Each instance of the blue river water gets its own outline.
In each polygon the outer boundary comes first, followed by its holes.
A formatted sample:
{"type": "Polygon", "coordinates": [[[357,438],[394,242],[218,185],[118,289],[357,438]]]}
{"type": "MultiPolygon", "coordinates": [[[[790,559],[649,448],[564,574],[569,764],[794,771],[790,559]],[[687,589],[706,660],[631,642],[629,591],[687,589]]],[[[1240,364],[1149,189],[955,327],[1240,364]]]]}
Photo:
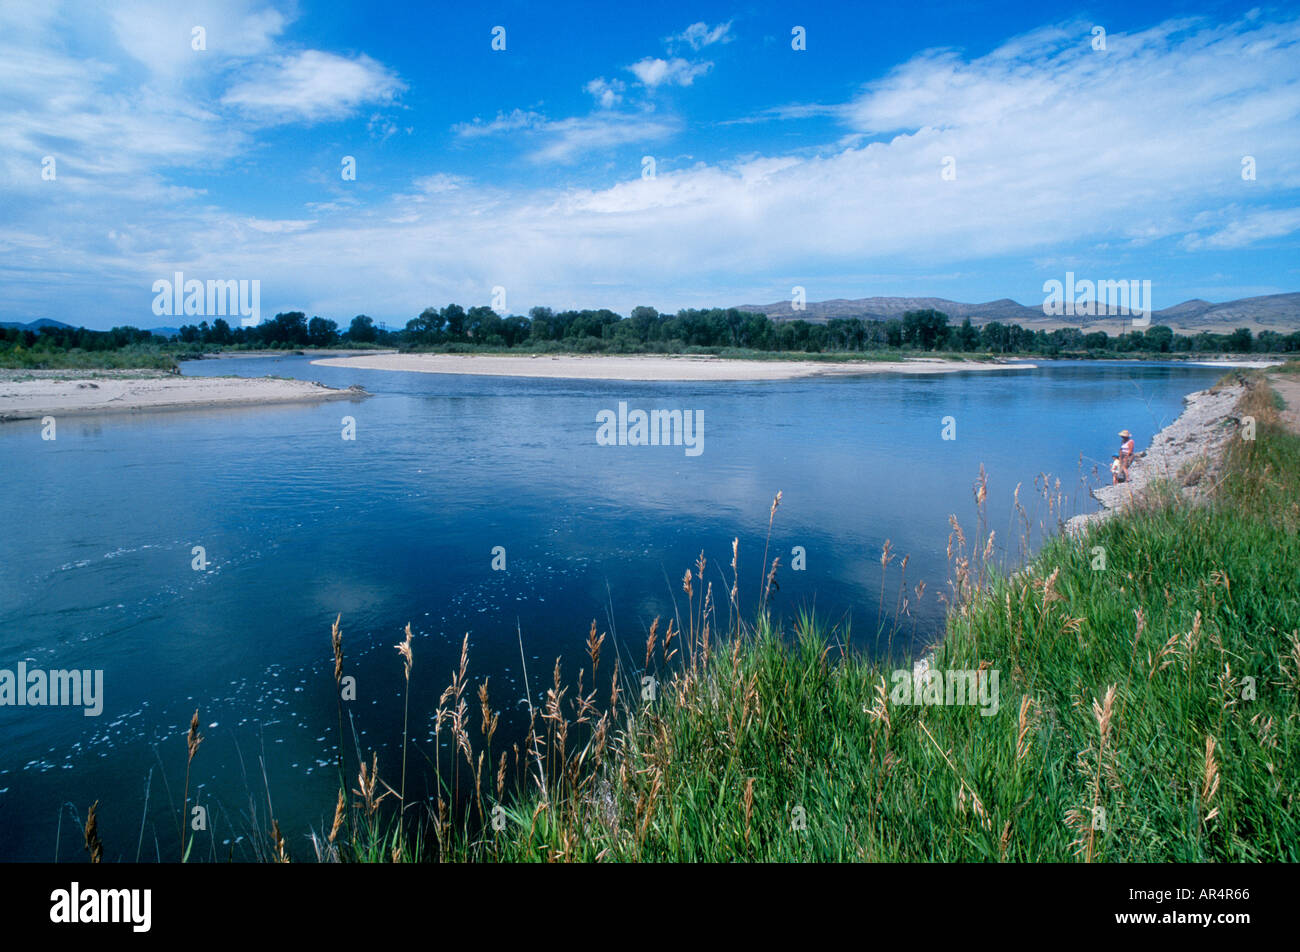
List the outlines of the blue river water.
{"type": "Polygon", "coordinates": [[[773,496],[782,491],[767,557],[781,559],[771,609],[784,618],[813,607],[859,649],[908,658],[942,634],[950,513],[975,536],[974,482],[984,466],[995,558],[1013,566],[1024,557],[1011,497],[1018,483],[1035,543],[1063,517],[1093,507],[1086,489],[1103,477],[1121,427],[1133,430],[1140,449],[1180,412],[1183,395],[1213,383],[1221,370],[1175,364],[1060,363],[1029,370],[738,383],[628,383],[395,373],[315,366],[305,357],[255,357],[186,363],[186,375],[292,376],[371,391],[366,399],[239,409],[160,412],[61,419],[56,441],[43,441],[37,420],[0,425],[0,468],[10,493],[0,512],[0,668],[103,670],[103,713],[87,718],[80,707],[0,707],[0,859],[84,859],[79,822],[96,799],[106,859],[177,859],[189,719],[197,707],[205,740],[193,764],[190,799],[208,808],[209,822],[193,847],[205,858],[243,858],[273,812],[297,856],[309,857],[306,834],[328,826],[334,805],[337,722],[329,625],[341,613],[347,670],[357,681],[348,716],[363,751],[377,751],[386,778],[400,759],[403,671],[395,648],[408,621],[415,635],[411,696],[413,787],[429,788],[433,713],[468,632],[473,685],[487,676],[507,744],[526,718],[520,638],[534,696],[544,690],[557,655],[573,676],[593,618],[626,669],[639,668],[651,620],[686,615],[681,576],[702,552],[724,626],[733,538],[738,538],[740,611],[753,618],[773,496]],[[703,447],[598,445],[597,413],[627,408],[699,411],[703,447]],[[1038,491],[1044,473],[1060,481],[1061,511],[1038,491]],[[876,639],[880,620],[898,622],[888,642],[876,639]],[[882,578],[880,554],[887,539],[895,556],[882,578]]]}

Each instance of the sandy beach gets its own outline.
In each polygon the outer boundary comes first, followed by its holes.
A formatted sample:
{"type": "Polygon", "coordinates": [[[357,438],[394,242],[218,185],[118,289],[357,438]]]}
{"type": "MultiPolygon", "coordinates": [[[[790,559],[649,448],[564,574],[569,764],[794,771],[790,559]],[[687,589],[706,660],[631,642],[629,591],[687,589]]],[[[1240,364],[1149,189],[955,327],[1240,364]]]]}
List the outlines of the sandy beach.
{"type": "Polygon", "coordinates": [[[814,361],[750,360],[692,356],[528,355],[512,356],[436,354],[378,354],[372,355],[317,359],[312,364],[357,369],[449,374],[468,374],[522,377],[638,381],[745,381],[784,380],[804,377],[861,375],[879,373],[924,374],[1033,368],[1032,362],[950,361],[932,358],[844,363],[814,361]]]}
{"type": "Polygon", "coordinates": [[[357,355],[376,355],[398,353],[390,349],[379,350],[358,348],[354,349],[328,348],[300,348],[298,349],[264,350],[234,350],[205,353],[195,359],[207,360],[234,359],[254,359],[258,358],[281,359],[285,357],[304,356],[330,356],[345,357],[357,355]]]}
{"type": "Polygon", "coordinates": [[[369,396],[361,389],[338,390],[307,381],[266,378],[208,377],[183,377],[172,374],[134,371],[97,371],[93,372],[0,370],[0,422],[54,416],[188,408],[222,408],[369,396]]]}
{"type": "Polygon", "coordinates": [[[1251,369],[1265,369],[1281,365],[1284,361],[1280,359],[1272,359],[1254,360],[1246,359],[1226,358],[1222,359],[1190,360],[1185,362],[1191,365],[1196,366],[1251,369]]]}

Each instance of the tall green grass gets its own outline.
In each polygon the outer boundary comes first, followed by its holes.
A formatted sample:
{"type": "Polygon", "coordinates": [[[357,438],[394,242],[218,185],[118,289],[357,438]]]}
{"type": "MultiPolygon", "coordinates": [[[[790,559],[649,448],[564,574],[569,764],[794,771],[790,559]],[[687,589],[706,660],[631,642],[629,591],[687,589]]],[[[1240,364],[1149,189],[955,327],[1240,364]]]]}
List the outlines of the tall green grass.
{"type": "Polygon", "coordinates": [[[134,345],[115,350],[91,351],[76,349],[66,351],[37,348],[30,350],[17,346],[8,349],[0,348],[0,368],[9,369],[131,370],[139,369],[177,371],[175,357],[158,346],[134,345]]]}

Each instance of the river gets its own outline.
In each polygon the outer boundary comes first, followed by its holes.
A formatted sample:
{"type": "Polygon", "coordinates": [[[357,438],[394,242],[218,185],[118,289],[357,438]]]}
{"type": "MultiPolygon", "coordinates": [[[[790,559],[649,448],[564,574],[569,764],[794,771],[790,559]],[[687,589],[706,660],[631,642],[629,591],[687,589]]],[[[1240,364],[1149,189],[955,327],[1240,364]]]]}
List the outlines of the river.
{"type": "Polygon", "coordinates": [[[544,690],[557,654],[572,676],[593,618],[626,669],[640,666],[650,621],[687,611],[680,577],[702,551],[724,625],[733,538],[739,538],[739,601],[752,618],[773,495],[783,491],[767,556],[781,559],[771,609],[782,617],[812,607],[862,650],[912,656],[942,632],[950,513],[975,535],[974,480],[985,467],[995,559],[1014,565],[1023,557],[1011,497],[1018,482],[1037,540],[1058,518],[1089,509],[1094,459],[1108,461],[1125,426],[1142,446],[1178,415],[1184,394],[1212,384],[1221,370],[1176,364],[1058,363],[1031,370],[736,383],[628,383],[432,375],[318,367],[302,356],[188,362],[184,374],[288,375],[344,387],[358,383],[375,395],[361,401],[60,419],[57,442],[42,441],[38,420],[0,425],[0,464],[10,491],[0,516],[0,668],[103,670],[102,713],[88,718],[79,707],[0,706],[0,859],[84,859],[78,822],[96,799],[106,860],[177,858],[188,721],[197,707],[205,740],[193,765],[190,799],[209,807],[210,827],[194,848],[206,858],[246,857],[255,814],[272,810],[300,853],[309,829],[327,827],[334,805],[337,727],[329,625],[341,612],[348,674],[355,676],[357,699],[347,706],[361,744],[391,774],[400,755],[402,668],[395,647],[408,620],[415,634],[410,713],[413,735],[429,757],[432,714],[468,632],[472,683],[487,677],[505,738],[526,712],[519,646],[521,635],[534,696],[544,690]],[[599,445],[597,414],[679,408],[701,422],[698,456],[683,446],[599,445]],[[1034,482],[1043,472],[1060,479],[1065,512],[1049,512],[1034,482]],[[901,618],[891,643],[876,640],[877,620],[901,618]],[[882,583],[881,548],[888,538],[894,555],[882,583]]]}

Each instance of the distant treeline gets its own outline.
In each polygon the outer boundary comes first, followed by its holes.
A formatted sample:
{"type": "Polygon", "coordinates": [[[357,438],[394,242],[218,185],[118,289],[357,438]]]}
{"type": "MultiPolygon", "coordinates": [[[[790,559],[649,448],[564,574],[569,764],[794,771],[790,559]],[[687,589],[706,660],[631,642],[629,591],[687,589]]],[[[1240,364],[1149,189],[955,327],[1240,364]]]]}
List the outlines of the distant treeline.
{"type": "Polygon", "coordinates": [[[842,317],[821,324],[801,320],[773,321],[765,315],[733,309],[684,310],[663,315],[651,307],[635,307],[627,318],[607,309],[557,312],[545,307],[534,307],[527,317],[501,317],[487,307],[464,309],[455,304],[439,309],[429,308],[407,324],[397,343],[410,349],[439,348],[462,344],[509,348],[562,343],[566,349],[600,351],[678,351],[697,348],[819,353],[846,353],[901,349],[930,351],[1052,354],[1095,351],[1134,352],[1300,352],[1300,331],[1285,336],[1268,330],[1256,336],[1245,327],[1228,334],[1176,335],[1169,327],[1157,326],[1112,337],[1102,330],[1087,332],[1073,327],[1049,332],[993,322],[977,328],[967,319],[955,326],[943,312],[928,309],[906,312],[902,318],[885,321],[842,317]]]}
{"type": "Polygon", "coordinates": [[[389,346],[400,346],[400,336],[377,328],[372,319],[362,314],[354,318],[346,332],[341,333],[335,321],[317,317],[308,320],[303,312],[286,312],[252,327],[232,327],[225,318],[218,317],[209,324],[206,320],[197,325],[183,325],[175,337],[163,337],[132,327],[116,327],[109,331],[97,331],[83,328],[44,326],[37,331],[23,328],[0,328],[0,349],[21,347],[30,350],[79,350],[94,352],[179,342],[179,351],[229,347],[244,348],[329,347],[344,343],[352,345],[382,343],[389,346]]]}
{"type": "MultiPolygon", "coordinates": [[[[486,306],[427,308],[398,332],[381,328],[367,315],[354,316],[345,332],[332,320],[288,311],[252,327],[233,327],[223,318],[179,328],[179,349],[383,346],[410,350],[511,349],[624,353],[711,350],[822,353],[846,353],[902,350],[1044,355],[1102,353],[1300,353],[1300,331],[1284,335],[1270,330],[1254,334],[1246,327],[1227,333],[1177,334],[1163,325],[1117,334],[1073,328],[1045,331],[992,322],[978,328],[967,319],[954,325],[945,313],[934,310],[909,311],[899,320],[840,318],[817,324],[801,320],[774,321],[762,314],[733,309],[682,310],[671,315],[643,305],[624,317],[608,309],[556,311],[535,306],[527,316],[502,317],[486,306]]],[[[6,348],[108,350],[159,341],[147,332],[124,326],[110,331],[44,327],[40,331],[0,328],[0,340],[6,348]]]]}

